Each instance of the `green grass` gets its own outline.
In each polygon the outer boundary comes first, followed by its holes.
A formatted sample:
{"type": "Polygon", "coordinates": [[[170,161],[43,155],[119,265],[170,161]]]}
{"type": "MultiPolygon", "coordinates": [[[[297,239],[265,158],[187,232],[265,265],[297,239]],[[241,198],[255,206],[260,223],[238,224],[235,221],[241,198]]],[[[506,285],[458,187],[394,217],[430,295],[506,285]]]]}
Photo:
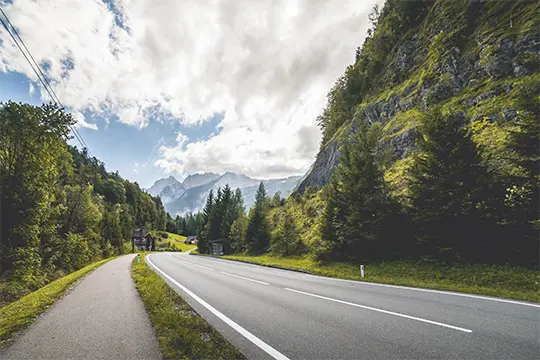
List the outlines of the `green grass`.
{"type": "Polygon", "coordinates": [[[142,261],[139,265],[135,259],[132,265],[132,277],[147,310],[158,340],[161,352],[165,359],[246,359],[243,355],[188,305],[165,281],[146,265],[144,260],[146,253],[141,254],[142,261]]]}
{"type": "Polygon", "coordinates": [[[184,244],[186,237],[181,235],[174,234],[169,232],[161,231],[154,231],[150,233],[156,240],[156,248],[167,248],[172,251],[180,251],[184,252],[189,250],[195,247],[195,245],[188,245],[184,244]],[[165,238],[161,235],[165,233],[169,236],[165,238]]]}
{"type": "MultiPolygon", "coordinates": [[[[462,292],[517,299],[535,302],[540,302],[540,271],[505,265],[467,265],[463,264],[450,266],[441,264],[427,263],[421,263],[410,261],[389,261],[365,265],[365,276],[364,281],[462,292]]],[[[362,280],[359,266],[354,264],[338,262],[324,262],[314,261],[308,256],[279,258],[267,255],[258,256],[232,255],[223,258],[238,260],[290,269],[297,269],[307,271],[313,274],[331,277],[356,280],[362,280]]]]}
{"type": "Polygon", "coordinates": [[[35,320],[37,316],[43,312],[57,300],[77,281],[101,265],[114,258],[109,258],[89,265],[54,281],[31,293],[1,308],[0,309],[0,348],[7,346],[14,335],[28,326],[35,320]]]}

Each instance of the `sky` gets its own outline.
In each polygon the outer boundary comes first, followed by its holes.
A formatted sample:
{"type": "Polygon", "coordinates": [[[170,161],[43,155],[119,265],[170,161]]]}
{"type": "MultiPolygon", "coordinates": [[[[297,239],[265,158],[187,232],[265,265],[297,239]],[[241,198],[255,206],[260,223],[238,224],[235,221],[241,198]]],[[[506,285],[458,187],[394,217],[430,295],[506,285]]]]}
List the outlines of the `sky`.
{"type": "MultiPolygon", "coordinates": [[[[77,120],[76,125],[92,154],[104,162],[109,171],[119,171],[122,176],[148,188],[159,178],[172,175],[180,179],[192,173],[233,171],[257,178],[275,178],[304,174],[315,160],[321,136],[315,120],[326,104],[326,94],[335,81],[354,60],[355,49],[364,42],[368,26],[367,15],[375,3],[381,4],[383,0],[159,0],[0,0],[2,8],[45,73],[58,97],[77,120]]],[[[14,100],[38,105],[50,100],[30,67],[5,30],[0,28],[0,101],[14,100]]]]}

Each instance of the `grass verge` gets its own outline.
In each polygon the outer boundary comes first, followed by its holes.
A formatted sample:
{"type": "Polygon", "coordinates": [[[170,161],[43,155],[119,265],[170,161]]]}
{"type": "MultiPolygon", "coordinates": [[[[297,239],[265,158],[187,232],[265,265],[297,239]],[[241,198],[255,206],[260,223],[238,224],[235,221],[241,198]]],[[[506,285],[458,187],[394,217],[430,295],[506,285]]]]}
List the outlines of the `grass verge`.
{"type": "Polygon", "coordinates": [[[0,348],[7,346],[14,335],[28,326],[35,320],[37,316],[43,312],[62,296],[74,283],[101,265],[114,258],[114,257],[91,264],[70,274],[60,278],[25,296],[1,308],[0,309],[0,348]]]}
{"type": "Polygon", "coordinates": [[[452,266],[433,263],[421,263],[409,261],[392,261],[369,264],[365,265],[365,279],[361,278],[359,266],[354,264],[339,262],[327,262],[315,261],[308,257],[276,257],[268,255],[257,256],[231,255],[223,258],[288,269],[306,271],[315,275],[372,282],[470,293],[530,301],[540,303],[540,271],[505,265],[469,265],[461,264],[452,266]]]}
{"type": "Polygon", "coordinates": [[[141,252],[141,263],[137,264],[136,257],[132,265],[132,275],[136,286],[146,308],[158,340],[161,352],[165,359],[246,359],[241,353],[199,315],[158,275],[145,263],[144,259],[147,254],[141,252]]]}
{"type": "Polygon", "coordinates": [[[180,251],[185,252],[196,246],[191,244],[190,245],[184,244],[185,236],[174,234],[169,232],[161,231],[154,231],[150,234],[156,238],[156,248],[164,248],[169,250],[167,251],[180,251]]]}

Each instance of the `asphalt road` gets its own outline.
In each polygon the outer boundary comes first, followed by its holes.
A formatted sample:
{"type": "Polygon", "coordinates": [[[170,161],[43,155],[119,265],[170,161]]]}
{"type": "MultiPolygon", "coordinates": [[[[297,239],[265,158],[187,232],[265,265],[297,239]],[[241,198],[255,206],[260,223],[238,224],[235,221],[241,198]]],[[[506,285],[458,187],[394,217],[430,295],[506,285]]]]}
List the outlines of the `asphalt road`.
{"type": "Polygon", "coordinates": [[[536,304],[481,296],[416,289],[325,278],[311,275],[212,258],[174,253],[159,253],[147,257],[150,263],[204,317],[247,356],[254,359],[467,359],[538,359],[540,352],[540,305],[536,304]]]}
{"type": "Polygon", "coordinates": [[[143,305],[139,297],[130,274],[130,266],[134,255],[126,255],[102,265],[76,285],[73,290],[57,302],[32,325],[16,339],[12,346],[0,352],[0,359],[53,359],[57,360],[72,359],[161,359],[156,338],[143,305]]]}

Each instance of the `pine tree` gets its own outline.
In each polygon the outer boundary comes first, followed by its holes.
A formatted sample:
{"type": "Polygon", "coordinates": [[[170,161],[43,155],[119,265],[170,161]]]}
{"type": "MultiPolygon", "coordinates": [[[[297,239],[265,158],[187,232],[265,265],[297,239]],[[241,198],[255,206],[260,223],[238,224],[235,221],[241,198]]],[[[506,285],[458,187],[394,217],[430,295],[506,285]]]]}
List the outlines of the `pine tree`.
{"type": "Polygon", "coordinates": [[[268,199],[266,195],[266,191],[263,183],[261,182],[257,191],[255,203],[249,214],[248,225],[246,231],[246,247],[248,252],[252,254],[259,254],[263,252],[269,247],[270,235],[269,225],[267,217],[268,209],[268,199]]]}
{"type": "MultiPolygon", "coordinates": [[[[208,223],[211,215],[213,211],[214,203],[213,191],[211,189],[205,205],[205,207],[203,210],[201,222],[198,227],[197,240],[197,248],[200,253],[207,253],[209,248],[208,228],[208,223]]],[[[190,220],[193,221],[193,217],[190,213],[190,220]]]]}
{"type": "Polygon", "coordinates": [[[223,211],[223,193],[221,189],[222,188],[218,188],[216,197],[213,205],[212,210],[209,214],[207,228],[208,226],[207,239],[209,241],[216,240],[220,238],[221,230],[221,222],[223,211]]]}
{"type": "MultiPolygon", "coordinates": [[[[229,235],[230,229],[233,222],[238,216],[238,212],[235,212],[234,205],[233,193],[231,189],[228,184],[223,188],[222,205],[221,217],[220,233],[220,239],[227,239],[229,235]]],[[[229,247],[225,244],[225,251],[229,247]]]]}
{"type": "Polygon", "coordinates": [[[538,105],[539,97],[539,90],[537,82],[532,82],[523,87],[518,100],[520,109],[519,114],[515,121],[517,125],[510,133],[511,161],[520,167],[519,175],[511,178],[506,189],[505,200],[505,215],[504,224],[509,228],[507,232],[515,239],[511,245],[507,244],[506,248],[519,250],[517,261],[528,265],[537,262],[539,250],[538,238],[540,227],[539,215],[540,211],[540,153],[539,149],[540,139],[540,109],[538,105]]]}
{"type": "Polygon", "coordinates": [[[325,211],[323,217],[322,237],[325,245],[321,251],[329,253],[330,257],[359,259],[379,256],[383,250],[384,246],[380,236],[381,226],[388,214],[391,204],[385,185],[383,175],[377,156],[377,150],[380,128],[378,124],[371,126],[365,122],[359,122],[354,135],[343,144],[341,162],[329,186],[325,211]]]}
{"type": "Polygon", "coordinates": [[[422,246],[424,253],[434,254],[445,259],[454,259],[465,253],[472,258],[482,250],[483,240],[487,237],[485,233],[487,212],[490,207],[491,182],[486,169],[482,164],[476,147],[467,130],[463,116],[458,113],[448,116],[442,115],[440,111],[434,110],[426,115],[422,120],[422,130],[417,145],[421,152],[417,157],[410,173],[409,185],[410,197],[418,241],[422,246]]]}

